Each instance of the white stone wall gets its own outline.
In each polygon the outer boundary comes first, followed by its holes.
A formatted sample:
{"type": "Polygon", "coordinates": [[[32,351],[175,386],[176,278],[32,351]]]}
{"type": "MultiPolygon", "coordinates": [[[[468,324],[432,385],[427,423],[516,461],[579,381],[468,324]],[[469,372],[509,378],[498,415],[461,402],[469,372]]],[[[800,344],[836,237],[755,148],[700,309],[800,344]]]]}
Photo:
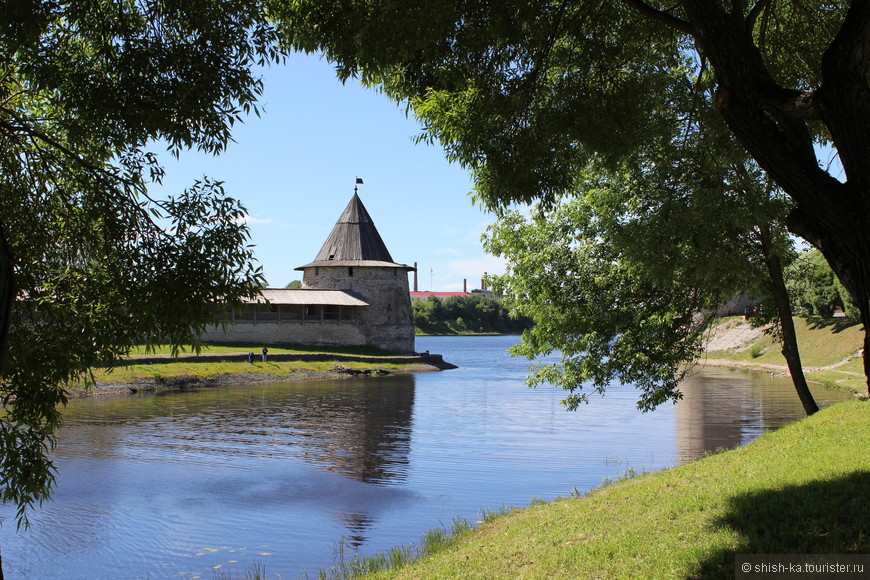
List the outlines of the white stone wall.
{"type": "Polygon", "coordinates": [[[261,322],[241,322],[227,323],[226,331],[219,325],[211,327],[199,338],[204,341],[220,343],[289,344],[320,346],[364,346],[368,344],[368,338],[361,330],[359,325],[351,321],[261,322]]]}
{"type": "Polygon", "coordinates": [[[303,276],[303,287],[307,288],[351,291],[370,305],[359,309],[358,320],[292,321],[238,321],[227,323],[226,330],[220,325],[211,327],[200,337],[203,341],[220,343],[293,344],[317,346],[370,346],[395,353],[411,353],[415,351],[414,330],[407,273],[399,268],[377,268],[355,267],[351,276],[348,267],[307,268],[303,276]]]}

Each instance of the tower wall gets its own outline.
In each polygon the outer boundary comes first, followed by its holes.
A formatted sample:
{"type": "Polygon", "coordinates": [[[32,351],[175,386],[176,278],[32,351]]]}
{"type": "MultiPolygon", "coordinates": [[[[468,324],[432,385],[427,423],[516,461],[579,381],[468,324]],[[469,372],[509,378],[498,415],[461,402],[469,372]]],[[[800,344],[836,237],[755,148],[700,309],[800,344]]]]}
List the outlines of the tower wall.
{"type": "Polygon", "coordinates": [[[302,284],[303,288],[350,291],[368,303],[369,307],[363,307],[358,323],[360,332],[365,336],[369,345],[392,352],[409,353],[415,349],[413,320],[409,290],[408,277],[405,268],[388,267],[345,266],[304,267],[302,284]]]}
{"type": "Polygon", "coordinates": [[[355,321],[330,321],[282,321],[278,322],[256,321],[235,321],[223,327],[219,325],[210,326],[199,338],[203,341],[217,343],[246,343],[270,345],[277,344],[289,344],[313,346],[369,346],[369,338],[365,336],[355,321]]]}

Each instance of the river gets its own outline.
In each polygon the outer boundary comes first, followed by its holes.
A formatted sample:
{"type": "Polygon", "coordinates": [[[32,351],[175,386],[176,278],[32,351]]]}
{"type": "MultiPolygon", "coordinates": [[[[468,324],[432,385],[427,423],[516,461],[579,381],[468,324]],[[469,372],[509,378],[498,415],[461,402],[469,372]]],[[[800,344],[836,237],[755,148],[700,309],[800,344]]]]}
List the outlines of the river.
{"type": "MultiPolygon", "coordinates": [[[[738,445],[803,416],[790,380],[718,369],[703,370],[684,385],[685,399],[647,414],[636,410],[637,391],[618,385],[573,413],[559,405],[564,392],[551,387],[525,388],[523,381],[530,363],[504,354],[517,337],[419,337],[416,348],[442,354],[457,370],[408,375],[230,387],[70,401],[53,455],[59,472],[54,496],[31,514],[32,528],[16,533],[12,506],[2,506],[2,555],[6,578],[135,579],[241,577],[255,562],[265,567],[269,577],[297,578],[358,554],[367,555],[418,540],[427,529],[450,525],[457,516],[474,522],[482,512],[585,491],[631,470],[653,471],[694,459],[707,450],[738,445]]],[[[847,398],[844,394],[817,388],[815,394],[822,405],[847,398]]]]}

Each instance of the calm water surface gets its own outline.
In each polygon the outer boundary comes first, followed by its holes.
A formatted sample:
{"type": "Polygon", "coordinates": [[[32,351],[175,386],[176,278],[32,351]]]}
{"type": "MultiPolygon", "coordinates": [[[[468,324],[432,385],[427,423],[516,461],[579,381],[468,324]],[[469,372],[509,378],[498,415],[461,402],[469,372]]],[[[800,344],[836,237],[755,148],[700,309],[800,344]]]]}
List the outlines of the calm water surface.
{"type": "MultiPolygon", "coordinates": [[[[462,517],[474,521],[482,511],[588,490],[631,469],[653,471],[695,458],[706,450],[739,445],[803,415],[789,380],[713,369],[695,376],[686,384],[684,401],[644,414],[635,410],[636,391],[617,386],[572,414],[559,405],[563,392],[553,388],[527,389],[523,383],[529,363],[503,354],[516,337],[419,337],[416,348],[441,353],[459,370],[379,378],[242,386],[129,397],[77,400],[70,403],[54,456],[60,474],[54,498],[33,513],[31,530],[15,533],[14,510],[2,505],[2,557],[7,578],[213,578],[216,572],[243,573],[256,561],[287,580],[331,566],[339,556],[367,555],[419,539],[425,531],[462,517]]],[[[817,389],[821,405],[847,396],[817,389]]]]}

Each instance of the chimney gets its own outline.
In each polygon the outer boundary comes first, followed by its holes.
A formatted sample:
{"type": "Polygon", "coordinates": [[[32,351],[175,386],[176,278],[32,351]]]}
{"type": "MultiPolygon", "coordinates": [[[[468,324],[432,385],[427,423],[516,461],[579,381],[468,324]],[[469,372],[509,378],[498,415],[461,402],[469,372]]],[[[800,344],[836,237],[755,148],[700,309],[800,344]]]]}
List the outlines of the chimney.
{"type": "Polygon", "coordinates": [[[414,262],[414,268],[413,273],[414,271],[413,282],[413,290],[414,292],[418,292],[418,279],[417,262],[414,262]]]}
{"type": "Polygon", "coordinates": [[[481,280],[481,290],[487,291],[487,285],[486,280],[487,274],[485,271],[483,277],[481,280]]]}
{"type": "Polygon", "coordinates": [[[467,279],[463,279],[463,293],[467,293],[467,279]]]}

